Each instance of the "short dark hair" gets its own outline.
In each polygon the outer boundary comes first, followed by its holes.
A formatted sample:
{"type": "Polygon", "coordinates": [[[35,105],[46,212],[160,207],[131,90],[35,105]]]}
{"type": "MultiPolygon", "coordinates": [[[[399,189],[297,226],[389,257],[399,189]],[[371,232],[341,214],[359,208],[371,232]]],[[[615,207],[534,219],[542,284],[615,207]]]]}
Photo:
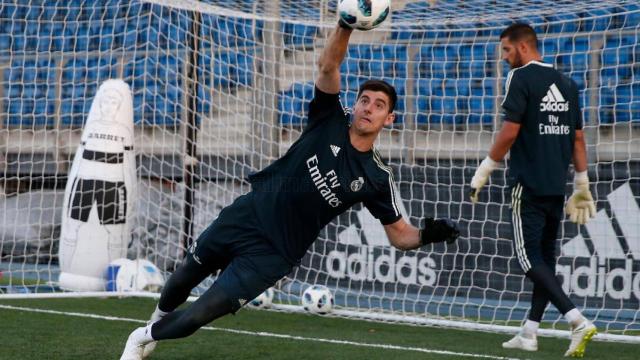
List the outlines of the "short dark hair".
{"type": "Polygon", "coordinates": [[[537,49],[537,36],[535,31],[530,25],[523,23],[514,23],[507,27],[500,35],[500,39],[507,38],[512,42],[526,41],[535,49],[537,49]]]}
{"type": "Polygon", "coordinates": [[[397,102],[397,94],[395,89],[392,85],[387,82],[383,80],[368,80],[361,84],[357,95],[357,99],[359,99],[364,90],[377,91],[384,92],[388,97],[390,101],[389,108],[389,113],[393,112],[394,109],[397,102]]]}

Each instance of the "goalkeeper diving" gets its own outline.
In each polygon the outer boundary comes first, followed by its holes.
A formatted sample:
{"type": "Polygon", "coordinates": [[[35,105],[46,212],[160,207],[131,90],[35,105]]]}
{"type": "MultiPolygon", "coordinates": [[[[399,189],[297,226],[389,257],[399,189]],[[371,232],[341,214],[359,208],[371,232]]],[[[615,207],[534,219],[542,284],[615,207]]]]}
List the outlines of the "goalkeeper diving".
{"type": "Polygon", "coordinates": [[[341,22],[329,37],[319,59],[314,98],[309,105],[308,122],[300,137],[283,156],[261,171],[250,176],[252,190],[221,211],[217,219],[198,237],[180,266],[167,281],[149,325],[134,330],[129,336],[121,359],[140,359],[149,354],[159,340],[184,338],[219,317],[236,312],[249,301],[273,285],[296,267],[324,226],[354,205],[361,202],[383,225],[391,245],[404,251],[439,242],[454,242],[459,234],[456,223],[450,219],[425,218],[421,230],[403,220],[391,169],[385,163],[373,145],[382,128],[393,123],[397,95],[393,86],[382,80],[369,80],[361,84],[351,117],[340,103],[340,65],[345,57],[352,29],[341,22]],[[213,285],[192,304],[181,310],[176,310],[189,296],[193,287],[218,270],[222,271],[213,285]]]}

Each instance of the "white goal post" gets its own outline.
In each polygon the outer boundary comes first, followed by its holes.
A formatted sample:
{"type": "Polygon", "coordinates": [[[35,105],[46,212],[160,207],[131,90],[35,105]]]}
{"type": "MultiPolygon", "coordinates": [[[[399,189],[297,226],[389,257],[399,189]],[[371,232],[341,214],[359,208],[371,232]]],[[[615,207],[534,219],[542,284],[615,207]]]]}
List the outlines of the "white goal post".
{"type": "MultiPolygon", "coordinates": [[[[528,311],[531,288],[514,259],[504,171],[496,171],[477,205],[468,201],[469,182],[500,124],[499,108],[508,67],[500,61],[499,34],[510,22],[523,21],[535,26],[543,58],[574,79],[579,85],[588,148],[589,174],[598,211],[596,218],[581,228],[564,220],[559,236],[557,274],[576,305],[598,324],[600,339],[640,343],[640,221],[640,5],[635,1],[594,0],[575,2],[512,0],[483,1],[393,0],[391,16],[378,30],[354,33],[342,68],[342,101],[347,107],[353,103],[359,83],[371,77],[389,80],[399,93],[398,120],[383,132],[376,146],[392,168],[407,219],[417,226],[425,216],[457,218],[463,230],[457,246],[436,245],[405,253],[390,247],[381,225],[361,206],[346,212],[324,229],[299,266],[276,286],[275,307],[284,311],[299,311],[299,299],[306,286],[322,283],[334,291],[337,316],[514,333],[528,311]]],[[[60,231],[65,185],[91,103],[100,84],[111,78],[123,79],[132,89],[133,101],[137,190],[135,212],[127,215],[132,224],[128,258],[146,258],[168,274],[180,263],[187,245],[237,196],[251,190],[245,176],[281,156],[304,129],[307,105],[312,96],[318,55],[336,21],[336,0],[287,1],[283,0],[148,0],[142,1],[22,0],[0,4],[0,268],[0,301],[7,298],[106,295],[110,293],[69,293],[58,288],[60,231]]],[[[551,305],[545,314],[543,335],[564,336],[561,316],[551,305]]]]}

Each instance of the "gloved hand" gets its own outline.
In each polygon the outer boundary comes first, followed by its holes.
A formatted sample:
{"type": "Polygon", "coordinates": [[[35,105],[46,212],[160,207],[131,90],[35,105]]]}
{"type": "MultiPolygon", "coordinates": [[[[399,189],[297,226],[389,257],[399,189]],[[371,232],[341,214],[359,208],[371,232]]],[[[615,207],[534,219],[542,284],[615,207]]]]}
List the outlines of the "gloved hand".
{"type": "Polygon", "coordinates": [[[587,171],[576,172],[574,178],[574,191],[566,203],[565,211],[569,217],[571,222],[583,225],[591,218],[595,218],[596,210],[595,203],[589,188],[589,181],[587,171]]]}
{"type": "Polygon", "coordinates": [[[471,181],[471,185],[470,198],[472,203],[476,203],[478,199],[478,195],[481,189],[486,183],[492,171],[499,167],[499,163],[493,160],[488,156],[480,163],[471,181]]]}
{"type": "Polygon", "coordinates": [[[458,237],[460,232],[457,225],[453,220],[447,218],[441,219],[425,218],[424,228],[420,230],[420,237],[421,245],[424,245],[437,242],[442,242],[453,243],[458,237]]]}

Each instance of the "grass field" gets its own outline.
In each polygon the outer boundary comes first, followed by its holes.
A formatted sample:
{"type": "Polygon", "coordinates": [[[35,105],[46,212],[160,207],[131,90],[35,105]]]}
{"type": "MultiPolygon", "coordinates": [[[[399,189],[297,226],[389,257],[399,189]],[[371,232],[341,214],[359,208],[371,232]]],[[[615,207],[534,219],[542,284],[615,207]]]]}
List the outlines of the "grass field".
{"type": "MultiPolygon", "coordinates": [[[[150,359],[410,359],[460,359],[473,358],[496,359],[504,358],[527,359],[560,359],[568,344],[567,339],[539,338],[539,352],[534,353],[503,350],[500,345],[507,335],[426,327],[376,323],[299,314],[288,314],[268,311],[242,310],[236,315],[223,317],[189,338],[162,342],[150,359]]],[[[155,305],[155,300],[135,298],[121,299],[66,299],[0,300],[0,325],[2,340],[0,359],[118,359],[129,332],[145,321],[155,305]]],[[[638,345],[598,342],[591,342],[585,358],[594,359],[638,359],[638,345]]]]}

